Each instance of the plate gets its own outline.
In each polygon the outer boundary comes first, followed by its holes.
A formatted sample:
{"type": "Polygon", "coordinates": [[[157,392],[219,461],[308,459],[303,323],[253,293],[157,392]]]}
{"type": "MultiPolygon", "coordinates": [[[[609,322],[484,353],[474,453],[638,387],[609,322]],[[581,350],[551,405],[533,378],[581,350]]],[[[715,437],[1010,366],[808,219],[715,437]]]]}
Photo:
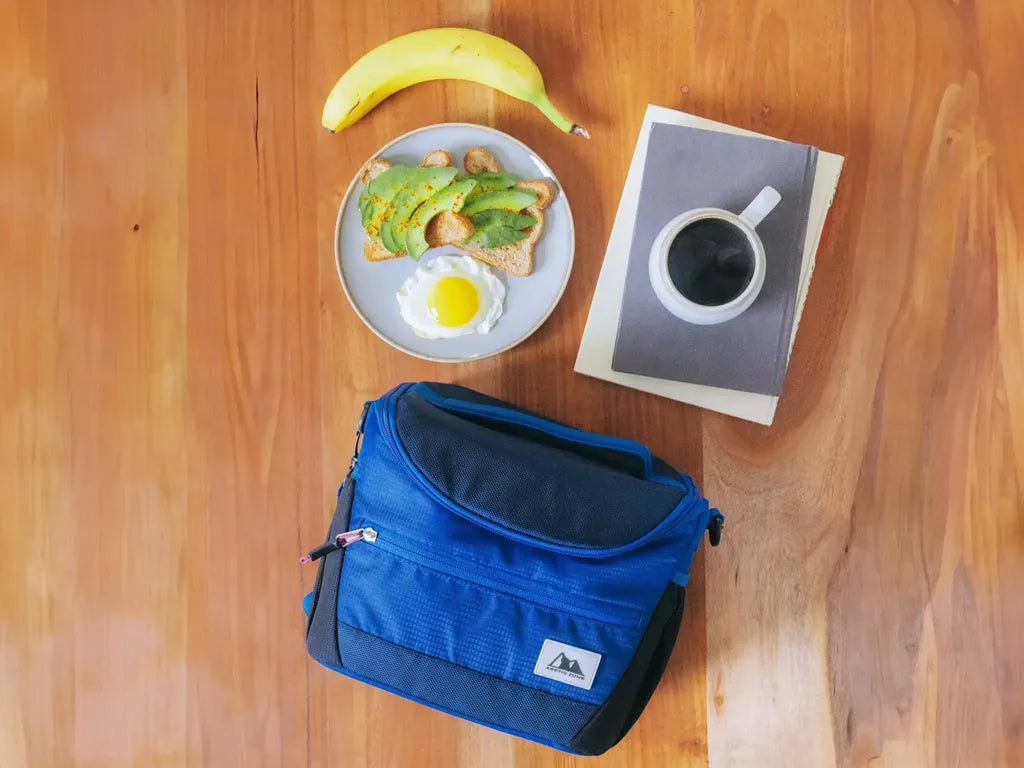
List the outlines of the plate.
{"type": "Polygon", "coordinates": [[[358,196],[363,186],[356,175],[350,184],[339,209],[335,234],[335,258],[341,284],[356,313],[373,332],[391,345],[411,355],[436,362],[458,362],[486,358],[514,347],[535,332],[553,311],[563,293],[571,271],[575,242],[570,205],[549,166],[528,146],[497,129],[466,123],[446,123],[433,125],[409,132],[382,147],[372,156],[411,166],[418,165],[426,154],[437,149],[447,150],[462,172],[462,159],[467,149],[479,145],[492,153],[506,170],[525,179],[546,178],[555,188],[555,198],[544,211],[544,228],[534,252],[534,270],[527,278],[513,277],[500,270],[490,268],[507,288],[504,311],[489,334],[472,334],[450,339],[423,339],[401,320],[395,291],[418,267],[441,255],[462,255],[460,250],[450,246],[429,249],[417,263],[406,257],[371,263],[363,255],[364,234],[358,209],[358,196]]]}

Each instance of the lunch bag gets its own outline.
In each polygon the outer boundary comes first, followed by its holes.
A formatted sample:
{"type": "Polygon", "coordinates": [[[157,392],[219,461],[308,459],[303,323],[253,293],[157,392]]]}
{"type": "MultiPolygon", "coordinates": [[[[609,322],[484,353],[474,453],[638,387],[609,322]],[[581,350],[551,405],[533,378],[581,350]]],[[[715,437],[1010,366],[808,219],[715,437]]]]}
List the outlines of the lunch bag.
{"type": "Polygon", "coordinates": [[[666,667],[681,621],[687,570],[705,529],[717,545],[723,519],[700,494],[692,481],[634,441],[583,432],[454,384],[416,383],[401,385],[363,407],[351,468],[340,490],[326,542],[302,559],[320,561],[314,589],[305,599],[307,651],[321,664],[342,674],[462,718],[572,753],[596,756],[617,743],[639,717],[666,667]]]}

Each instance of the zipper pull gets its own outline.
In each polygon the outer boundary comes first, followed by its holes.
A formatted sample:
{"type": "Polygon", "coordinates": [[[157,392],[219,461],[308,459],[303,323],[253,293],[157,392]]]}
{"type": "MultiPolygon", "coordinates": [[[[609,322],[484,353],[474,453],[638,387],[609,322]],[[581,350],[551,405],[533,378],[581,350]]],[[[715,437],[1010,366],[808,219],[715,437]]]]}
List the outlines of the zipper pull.
{"type": "Polygon", "coordinates": [[[314,561],[334,551],[345,548],[358,541],[363,540],[372,543],[377,540],[377,530],[367,527],[338,534],[334,539],[311,550],[307,555],[303,555],[300,559],[300,563],[306,563],[314,561]]]}

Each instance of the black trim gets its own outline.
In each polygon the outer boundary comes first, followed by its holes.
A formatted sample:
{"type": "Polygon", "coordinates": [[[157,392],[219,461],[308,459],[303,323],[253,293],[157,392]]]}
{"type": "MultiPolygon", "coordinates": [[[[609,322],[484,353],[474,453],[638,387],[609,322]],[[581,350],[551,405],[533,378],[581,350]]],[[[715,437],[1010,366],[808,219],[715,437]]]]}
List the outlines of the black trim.
{"type": "Polygon", "coordinates": [[[724,516],[716,509],[712,509],[713,513],[707,527],[709,542],[712,547],[717,547],[721,540],[722,533],[724,522],[724,516]]]}
{"type": "MultiPolygon", "coordinates": [[[[337,601],[341,570],[345,552],[343,548],[328,553],[320,560],[307,624],[306,641],[307,650],[314,658],[323,663],[341,666],[337,637],[337,601]]],[[[348,530],[356,482],[354,477],[349,475],[339,493],[335,513],[326,537],[328,542],[348,530]]]]}
{"type": "Polygon", "coordinates": [[[574,751],[587,755],[600,755],[620,741],[639,718],[664,673],[678,633],[683,613],[685,589],[670,583],[658,604],[633,657],[618,683],[605,702],[592,718],[575,736],[569,746],[574,751]]]}
{"type": "Polygon", "coordinates": [[[536,688],[412,649],[339,621],[337,621],[339,646],[347,661],[344,669],[361,681],[428,706],[492,727],[521,734],[526,738],[563,745],[570,740],[575,732],[594,715],[599,706],[536,688]]]}

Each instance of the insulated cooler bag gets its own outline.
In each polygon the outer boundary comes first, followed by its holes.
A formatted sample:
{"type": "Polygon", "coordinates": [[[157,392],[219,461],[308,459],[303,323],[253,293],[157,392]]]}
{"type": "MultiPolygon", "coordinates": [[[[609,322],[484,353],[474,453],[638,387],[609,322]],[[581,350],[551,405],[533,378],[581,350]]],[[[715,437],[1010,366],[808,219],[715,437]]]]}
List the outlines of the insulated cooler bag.
{"type": "Polygon", "coordinates": [[[325,543],[302,559],[320,561],[314,589],[306,598],[308,652],[320,663],[340,673],[456,716],[572,753],[596,756],[617,743],[639,717],[665,669],[681,621],[687,571],[705,529],[716,545],[723,517],[708,505],[691,480],[633,441],[589,433],[540,417],[468,389],[448,384],[403,384],[363,407],[351,469],[338,493],[337,506],[325,543]]]}

